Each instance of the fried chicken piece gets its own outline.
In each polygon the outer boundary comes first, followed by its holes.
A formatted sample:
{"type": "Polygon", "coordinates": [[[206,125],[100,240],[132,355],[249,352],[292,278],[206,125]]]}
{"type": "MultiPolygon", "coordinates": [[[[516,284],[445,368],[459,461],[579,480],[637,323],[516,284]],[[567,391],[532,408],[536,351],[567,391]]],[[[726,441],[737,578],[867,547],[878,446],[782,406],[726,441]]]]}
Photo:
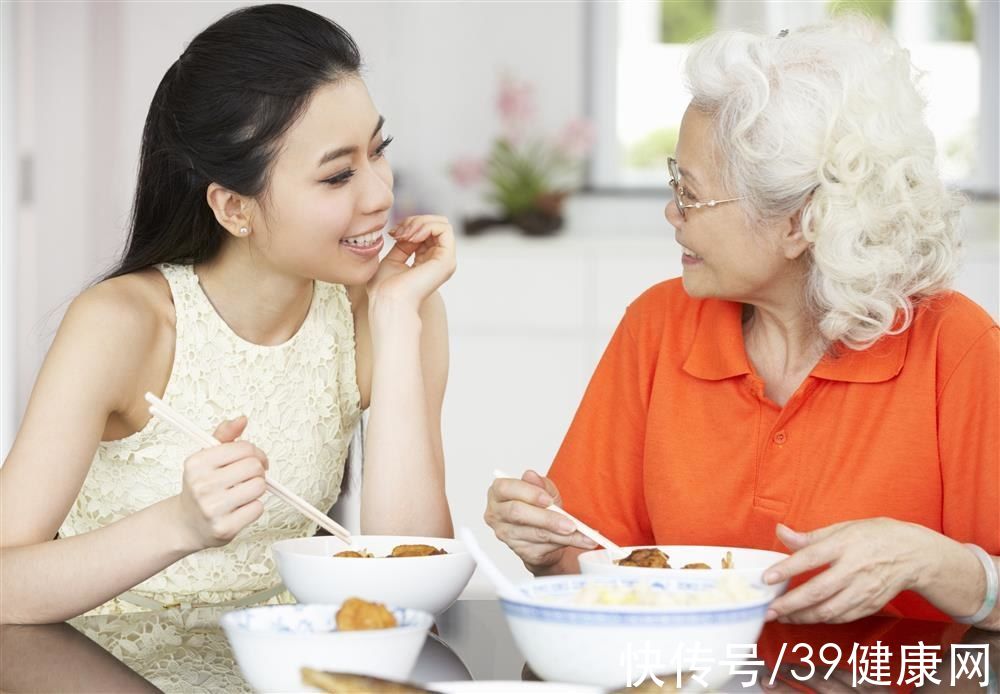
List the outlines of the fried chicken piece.
{"type": "Polygon", "coordinates": [[[629,566],[645,568],[671,568],[668,563],[669,557],[660,550],[655,548],[635,550],[627,557],[616,562],[619,566],[629,566]]]}
{"type": "Polygon", "coordinates": [[[403,544],[395,547],[389,556],[394,558],[401,557],[416,557],[433,556],[447,554],[444,550],[423,544],[403,544]]]}
{"type": "Polygon", "coordinates": [[[369,602],[356,598],[350,598],[343,603],[336,616],[337,629],[343,631],[391,628],[397,626],[397,622],[394,616],[383,604],[369,602]]]}
{"type": "Polygon", "coordinates": [[[691,563],[686,565],[681,568],[683,569],[695,569],[700,570],[711,569],[710,565],[703,563],[700,562],[696,563],[691,563]]]}
{"type": "Polygon", "coordinates": [[[374,555],[364,550],[357,551],[353,550],[345,550],[333,555],[333,557],[348,558],[374,558],[374,555]]]}
{"type": "Polygon", "coordinates": [[[321,671],[303,666],[301,673],[302,683],[332,694],[428,694],[429,690],[404,683],[387,680],[371,676],[321,671]]]}
{"type": "Polygon", "coordinates": [[[734,568],[734,564],[732,552],[728,550],[722,560],[722,569],[730,569],[734,568]]]}

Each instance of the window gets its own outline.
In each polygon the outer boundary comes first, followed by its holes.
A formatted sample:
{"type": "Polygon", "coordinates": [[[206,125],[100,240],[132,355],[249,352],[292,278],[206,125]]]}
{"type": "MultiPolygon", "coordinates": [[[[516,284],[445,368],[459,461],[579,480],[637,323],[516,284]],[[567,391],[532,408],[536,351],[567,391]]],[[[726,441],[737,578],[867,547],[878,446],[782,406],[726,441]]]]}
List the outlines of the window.
{"type": "Polygon", "coordinates": [[[628,0],[618,3],[595,3],[590,6],[591,105],[598,136],[591,168],[591,187],[600,190],[663,190],[667,157],[674,151],[680,119],[690,97],[683,84],[681,72],[690,42],[719,29],[734,27],[777,32],[850,11],[862,12],[883,21],[911,54],[914,64],[925,73],[920,86],[928,100],[927,119],[939,145],[939,160],[943,176],[954,185],[976,193],[997,194],[997,156],[997,3],[986,0],[938,0],[934,2],[911,2],[900,0],[826,0],[822,2],[775,2],[771,0],[628,0]]]}

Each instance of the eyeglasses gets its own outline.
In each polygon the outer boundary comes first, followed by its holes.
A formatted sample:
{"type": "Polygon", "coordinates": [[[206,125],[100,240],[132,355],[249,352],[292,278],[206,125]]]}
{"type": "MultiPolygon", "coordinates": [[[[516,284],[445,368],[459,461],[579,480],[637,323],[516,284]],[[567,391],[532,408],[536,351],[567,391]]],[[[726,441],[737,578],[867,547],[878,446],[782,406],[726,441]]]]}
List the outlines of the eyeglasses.
{"type": "Polygon", "coordinates": [[[686,219],[686,209],[697,209],[705,207],[711,208],[724,203],[741,200],[746,198],[746,196],[737,197],[719,200],[712,200],[701,202],[685,203],[683,199],[684,193],[683,187],[679,185],[680,175],[676,159],[671,156],[668,160],[668,170],[671,178],[669,184],[673,192],[675,204],[683,219],[686,219]]]}

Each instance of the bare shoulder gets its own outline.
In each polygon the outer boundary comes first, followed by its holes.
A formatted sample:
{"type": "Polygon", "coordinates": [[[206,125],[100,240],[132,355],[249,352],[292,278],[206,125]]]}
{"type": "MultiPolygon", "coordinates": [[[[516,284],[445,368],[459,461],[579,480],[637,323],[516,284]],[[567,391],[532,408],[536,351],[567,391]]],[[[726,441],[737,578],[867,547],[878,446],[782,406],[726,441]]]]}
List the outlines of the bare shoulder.
{"type": "Polygon", "coordinates": [[[172,361],[175,317],[169,286],[161,274],[153,268],[102,281],[82,292],[71,304],[58,332],[50,354],[57,359],[76,362],[115,391],[115,409],[132,410],[135,387],[147,387],[143,373],[154,381],[161,380],[155,362],[162,361],[161,356],[170,357],[165,366],[168,372],[172,361]]]}
{"type": "Polygon", "coordinates": [[[133,347],[147,346],[149,341],[156,336],[157,328],[165,324],[174,325],[174,314],[170,291],[165,279],[155,269],[138,272],[105,280],[85,290],[72,302],[60,330],[66,329],[75,333],[74,337],[84,337],[105,343],[113,350],[115,345],[133,347]]]}

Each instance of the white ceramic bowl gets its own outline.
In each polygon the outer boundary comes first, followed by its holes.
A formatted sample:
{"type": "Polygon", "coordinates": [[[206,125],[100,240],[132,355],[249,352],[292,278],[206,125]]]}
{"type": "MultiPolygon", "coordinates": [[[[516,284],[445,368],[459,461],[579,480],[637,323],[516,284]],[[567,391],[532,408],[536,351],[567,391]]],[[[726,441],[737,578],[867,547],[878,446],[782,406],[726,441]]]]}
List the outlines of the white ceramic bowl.
{"type": "MultiPolygon", "coordinates": [[[[595,550],[579,554],[580,570],[582,574],[591,574],[646,578],[684,577],[696,571],[701,574],[714,575],[729,573],[742,576],[752,585],[763,584],[762,576],[765,570],[789,556],[779,552],[736,547],[687,545],[661,546],[648,545],[621,548],[628,554],[637,549],[656,548],[668,555],[671,569],[657,569],[614,565],[610,550],[595,550]],[[721,561],[727,551],[732,552],[734,569],[721,569],[721,561]],[[685,564],[704,563],[710,565],[711,569],[681,569],[685,564]]],[[[786,592],[788,581],[769,587],[776,597],[786,592]]]]}
{"type": "Polygon", "coordinates": [[[442,538],[398,536],[360,536],[353,536],[351,546],[334,537],[322,536],[283,540],[272,545],[272,551],[283,583],[300,603],[340,603],[351,597],[418,609],[437,614],[447,609],[458,597],[469,581],[475,569],[475,562],[459,540],[442,538]],[[425,544],[444,549],[448,554],[422,557],[384,558],[399,544],[425,544]],[[334,554],[349,549],[364,549],[379,558],[334,558],[334,554]]]}
{"type": "Polygon", "coordinates": [[[587,586],[631,589],[647,583],[654,592],[695,593],[713,588],[723,579],[700,572],[687,571],[682,578],[668,577],[651,581],[627,577],[584,575],[545,577],[521,584],[529,593],[525,600],[501,597],[501,604],[515,641],[532,670],[543,680],[556,681],[620,688],[638,679],[646,665],[658,676],[676,673],[679,653],[682,671],[692,669],[692,652],[698,647],[701,662],[710,668],[701,676],[710,687],[719,688],[730,676],[729,668],[719,663],[727,657],[727,644],[754,644],[762,630],[767,606],[774,595],[760,586],[759,597],[751,601],[705,606],[574,605],[572,598],[587,586]]]}
{"type": "Polygon", "coordinates": [[[434,619],[428,612],[410,609],[391,608],[399,627],[358,631],[337,631],[336,615],[340,605],[298,605],[265,606],[224,613],[220,621],[243,676],[255,690],[265,692],[312,691],[302,683],[301,668],[306,667],[322,670],[354,673],[404,681],[410,675],[434,619]]]}

